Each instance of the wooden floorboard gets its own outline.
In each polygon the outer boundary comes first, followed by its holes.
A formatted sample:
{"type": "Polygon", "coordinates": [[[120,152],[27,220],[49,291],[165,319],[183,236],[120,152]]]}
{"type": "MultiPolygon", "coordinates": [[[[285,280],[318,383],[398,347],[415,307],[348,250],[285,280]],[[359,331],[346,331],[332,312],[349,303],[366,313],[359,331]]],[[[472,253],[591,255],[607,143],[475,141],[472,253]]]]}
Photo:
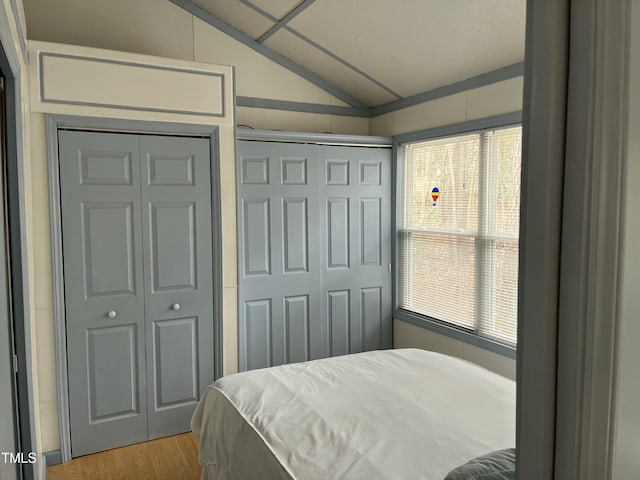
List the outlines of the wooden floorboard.
{"type": "Polygon", "coordinates": [[[47,467],[47,480],[196,480],[200,478],[201,470],[198,460],[198,439],[191,432],[98,453],[76,458],[64,464],[47,467]]]}

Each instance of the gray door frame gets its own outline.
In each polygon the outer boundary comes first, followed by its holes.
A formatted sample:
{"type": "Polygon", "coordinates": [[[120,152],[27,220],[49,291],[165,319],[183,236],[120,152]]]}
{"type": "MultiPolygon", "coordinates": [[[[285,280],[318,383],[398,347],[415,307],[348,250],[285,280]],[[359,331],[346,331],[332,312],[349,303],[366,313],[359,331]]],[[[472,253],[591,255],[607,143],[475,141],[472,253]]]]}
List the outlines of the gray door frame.
{"type": "Polygon", "coordinates": [[[71,460],[71,449],[66,338],[66,321],[65,314],[60,191],[58,141],[58,131],[62,129],[87,130],[106,132],[152,134],[203,137],[209,139],[211,160],[212,240],[214,264],[213,269],[213,293],[214,353],[214,375],[217,380],[223,373],[222,304],[223,295],[222,280],[222,243],[221,220],[220,177],[219,127],[211,125],[127,120],[46,114],[46,133],[49,176],[50,225],[52,264],[53,305],[56,351],[56,365],[58,398],[59,432],[62,463],[71,460]]]}
{"type": "Polygon", "coordinates": [[[632,158],[628,158],[625,149],[628,132],[630,37],[630,0],[528,0],[523,115],[523,173],[522,180],[519,321],[517,371],[517,478],[521,480],[604,480],[613,478],[616,390],[622,274],[625,220],[634,205],[625,205],[625,177],[632,158]]]}
{"type": "MultiPolygon", "coordinates": [[[[25,181],[24,164],[25,154],[24,147],[18,136],[27,120],[23,116],[21,99],[25,94],[22,88],[21,76],[25,74],[21,71],[18,53],[11,44],[5,45],[0,40],[0,68],[5,78],[6,116],[7,129],[6,138],[7,185],[5,194],[7,198],[7,221],[9,226],[8,239],[9,289],[11,312],[14,330],[15,352],[18,358],[18,369],[16,387],[17,395],[19,442],[20,448],[25,454],[36,451],[35,412],[36,408],[33,395],[33,376],[31,320],[28,304],[30,297],[26,239],[25,181]]],[[[40,458],[37,463],[21,465],[22,478],[26,480],[38,477],[40,458]]],[[[5,17],[0,14],[0,30],[10,31],[5,17]]]]}

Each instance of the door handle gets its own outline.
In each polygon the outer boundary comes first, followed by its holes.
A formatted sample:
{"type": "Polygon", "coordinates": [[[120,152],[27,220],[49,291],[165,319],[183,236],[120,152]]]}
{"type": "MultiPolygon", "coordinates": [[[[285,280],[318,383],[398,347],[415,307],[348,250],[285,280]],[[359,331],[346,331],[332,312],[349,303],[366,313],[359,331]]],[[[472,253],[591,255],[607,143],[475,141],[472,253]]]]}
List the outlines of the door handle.
{"type": "Polygon", "coordinates": [[[117,316],[117,312],[113,310],[110,310],[107,314],[108,317],[112,319],[116,317],[117,316]]]}
{"type": "Polygon", "coordinates": [[[180,304],[176,303],[174,303],[171,307],[173,311],[177,311],[180,310],[181,307],[180,304]]]}

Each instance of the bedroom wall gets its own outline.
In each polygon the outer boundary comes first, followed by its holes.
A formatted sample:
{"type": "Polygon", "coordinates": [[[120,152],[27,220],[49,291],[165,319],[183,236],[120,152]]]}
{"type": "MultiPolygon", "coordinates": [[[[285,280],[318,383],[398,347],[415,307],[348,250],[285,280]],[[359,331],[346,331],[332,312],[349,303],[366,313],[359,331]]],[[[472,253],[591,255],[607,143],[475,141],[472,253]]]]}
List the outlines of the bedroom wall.
{"type": "MultiPolygon", "coordinates": [[[[376,117],[372,119],[372,135],[393,135],[426,129],[521,110],[523,78],[519,77],[456,94],[376,117]]],[[[515,360],[408,323],[394,318],[394,348],[404,348],[411,347],[427,349],[469,360],[501,375],[515,380],[516,364],[515,360]]]]}
{"type": "Polygon", "coordinates": [[[371,135],[394,135],[426,129],[511,112],[520,111],[522,107],[523,76],[469,90],[378,116],[373,118],[371,124],[371,135]]]}
{"type": "MultiPolygon", "coordinates": [[[[340,106],[347,105],[323,90],[207,24],[169,1],[161,0],[60,0],[45,2],[38,0],[24,0],[29,39],[86,46],[222,65],[235,65],[236,94],[242,96],[340,106]]],[[[265,129],[356,134],[369,134],[370,119],[244,107],[238,107],[236,115],[237,123],[259,129],[265,129]]]]}
{"type": "MultiPolygon", "coordinates": [[[[236,93],[243,96],[344,106],[343,102],[210,26],[168,1],[148,0],[109,0],[58,0],[51,2],[24,0],[29,39],[49,41],[132,52],[198,62],[235,65],[236,93]]],[[[519,78],[468,91],[370,119],[243,107],[236,108],[236,123],[262,129],[359,134],[391,135],[520,109],[522,82],[519,78]]],[[[48,178],[44,139],[44,114],[35,111],[29,118],[33,133],[31,143],[34,166],[27,176],[29,185],[33,181],[34,188],[27,200],[29,204],[28,211],[30,237],[36,244],[29,250],[34,253],[30,261],[33,300],[31,304],[37,341],[38,382],[41,395],[37,402],[42,430],[42,450],[49,451],[59,449],[55,376],[53,372],[54,360],[53,326],[51,306],[51,267],[48,222],[48,178]]],[[[508,376],[515,375],[515,362],[451,339],[442,339],[436,334],[395,320],[395,347],[413,346],[441,351],[466,358],[508,376]]],[[[234,291],[225,289],[225,305],[231,305],[235,295],[234,291]]]]}
{"type": "Polygon", "coordinates": [[[640,202],[640,191],[637,187],[640,177],[640,140],[635,132],[640,132],[640,2],[631,2],[631,39],[630,43],[628,131],[627,146],[627,169],[624,181],[626,210],[622,223],[623,232],[623,251],[619,262],[621,269],[620,282],[618,356],[618,376],[615,403],[613,473],[612,480],[636,480],[640,471],[640,408],[640,383],[638,379],[638,366],[640,362],[640,351],[637,346],[640,335],[640,299],[637,294],[640,283],[640,258],[635,247],[640,241],[640,216],[636,213],[640,202]]]}

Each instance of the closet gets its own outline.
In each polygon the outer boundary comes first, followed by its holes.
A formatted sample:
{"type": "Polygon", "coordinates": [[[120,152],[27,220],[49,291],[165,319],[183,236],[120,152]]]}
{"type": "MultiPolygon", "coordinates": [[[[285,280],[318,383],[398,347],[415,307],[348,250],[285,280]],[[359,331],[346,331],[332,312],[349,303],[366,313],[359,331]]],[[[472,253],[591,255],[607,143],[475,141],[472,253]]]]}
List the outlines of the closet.
{"type": "Polygon", "coordinates": [[[391,347],[392,310],[391,209],[391,148],[254,141],[246,140],[237,143],[239,292],[239,370],[247,370],[344,354],[391,347]]]}
{"type": "Polygon", "coordinates": [[[69,402],[72,457],[182,432],[189,430],[189,421],[201,393],[213,380],[213,304],[210,139],[62,130],[58,132],[69,402]]]}

